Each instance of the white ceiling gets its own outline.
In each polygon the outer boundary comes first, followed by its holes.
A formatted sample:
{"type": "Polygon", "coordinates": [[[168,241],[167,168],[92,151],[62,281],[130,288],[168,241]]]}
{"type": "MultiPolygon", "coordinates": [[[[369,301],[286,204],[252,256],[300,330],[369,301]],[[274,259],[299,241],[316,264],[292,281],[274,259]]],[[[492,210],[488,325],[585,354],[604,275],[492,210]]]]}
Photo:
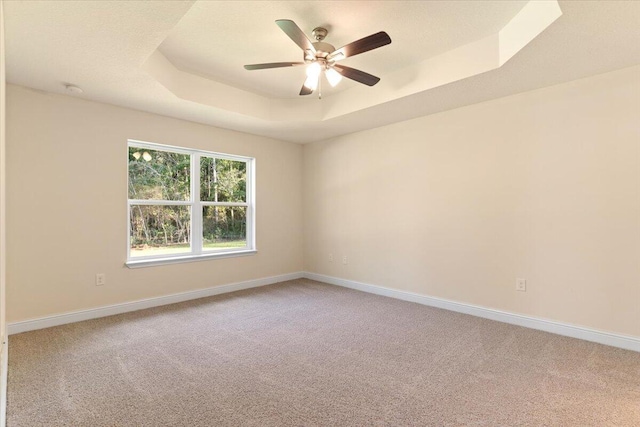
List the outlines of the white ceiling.
{"type": "Polygon", "coordinates": [[[443,56],[497,33],[529,7],[526,1],[358,2],[320,2],[92,1],[4,1],[8,82],[54,93],[64,93],[64,83],[73,83],[85,89],[80,97],[217,126],[302,143],[336,136],[634,65],[640,64],[640,1],[559,1],[562,15],[501,66],[497,63],[486,72],[471,73],[432,85],[418,84],[430,77],[417,72],[443,56]],[[345,79],[334,93],[326,93],[323,99],[296,96],[303,80],[304,68],[244,71],[242,64],[300,60],[300,50],[273,22],[279,18],[292,19],[307,33],[320,24],[331,31],[326,40],[337,47],[383,29],[392,37],[393,44],[344,60],[343,64],[364,70],[383,78],[378,85],[370,88],[345,79]],[[255,100],[287,115],[267,115],[252,108],[255,100]],[[174,67],[170,82],[162,78],[174,67]]]}
{"type": "MultiPolygon", "coordinates": [[[[509,1],[446,2],[392,1],[374,3],[370,1],[314,2],[305,1],[233,2],[196,2],[158,48],[177,68],[249,91],[278,98],[297,98],[306,73],[303,67],[252,71],[243,70],[244,64],[293,61],[302,61],[304,53],[274,23],[277,18],[293,19],[312,41],[311,32],[315,27],[322,26],[330,31],[324,41],[338,48],[346,44],[379,31],[386,31],[392,38],[392,45],[344,60],[342,64],[360,69],[375,75],[384,75],[497,32],[526,4],[527,0],[509,1]]],[[[323,92],[324,96],[353,87],[359,83],[346,80],[333,90],[327,85],[323,92]]]]}

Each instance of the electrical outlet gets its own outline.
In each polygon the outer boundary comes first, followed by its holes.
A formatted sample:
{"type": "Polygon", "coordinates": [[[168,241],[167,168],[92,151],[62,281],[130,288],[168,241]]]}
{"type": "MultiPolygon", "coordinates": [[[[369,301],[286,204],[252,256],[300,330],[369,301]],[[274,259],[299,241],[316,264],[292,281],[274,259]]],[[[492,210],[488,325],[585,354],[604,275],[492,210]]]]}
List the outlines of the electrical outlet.
{"type": "Polygon", "coordinates": [[[97,274],[96,275],[96,280],[95,285],[97,286],[101,286],[106,284],[106,274],[104,273],[99,273],[97,274]]]}
{"type": "Polygon", "coordinates": [[[344,265],[348,264],[347,256],[345,254],[342,258],[342,262],[344,265]]]}
{"type": "Polygon", "coordinates": [[[516,281],[516,290],[519,291],[526,292],[526,279],[521,278],[517,278],[516,281]]]}
{"type": "Polygon", "coordinates": [[[334,258],[332,253],[330,253],[328,259],[329,257],[329,262],[333,262],[334,258]]]}

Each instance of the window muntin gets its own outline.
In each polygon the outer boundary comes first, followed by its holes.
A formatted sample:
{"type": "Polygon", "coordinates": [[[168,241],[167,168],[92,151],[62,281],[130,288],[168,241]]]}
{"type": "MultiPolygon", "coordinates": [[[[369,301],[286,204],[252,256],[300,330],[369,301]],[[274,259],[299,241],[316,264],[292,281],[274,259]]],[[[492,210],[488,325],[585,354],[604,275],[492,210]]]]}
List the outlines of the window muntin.
{"type": "Polygon", "coordinates": [[[254,250],[252,180],[254,159],[130,140],[128,146],[128,182],[129,186],[128,213],[129,225],[128,248],[128,261],[163,259],[175,257],[198,257],[226,255],[254,250]]]}

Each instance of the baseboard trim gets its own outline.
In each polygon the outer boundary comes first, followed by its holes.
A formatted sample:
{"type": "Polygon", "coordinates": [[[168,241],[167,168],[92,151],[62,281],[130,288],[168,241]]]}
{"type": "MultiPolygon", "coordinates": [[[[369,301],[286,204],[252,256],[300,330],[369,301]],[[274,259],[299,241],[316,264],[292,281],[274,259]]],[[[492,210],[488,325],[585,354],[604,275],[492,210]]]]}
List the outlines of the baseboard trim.
{"type": "MultiPolygon", "coordinates": [[[[330,284],[434,307],[539,330],[634,351],[640,352],[640,338],[596,330],[580,326],[473,305],[365,283],[309,272],[297,272],[212,287],[204,289],[89,309],[11,323],[6,327],[9,335],[66,324],[129,312],[252,288],[258,287],[301,278],[306,278],[330,284]]],[[[7,342],[2,347],[2,371],[0,379],[0,418],[0,427],[3,427],[2,420],[6,404],[7,342]]]]}
{"type": "Polygon", "coordinates": [[[366,292],[421,304],[511,324],[530,328],[570,337],[634,351],[640,352],[640,337],[635,337],[610,333],[550,320],[487,308],[470,304],[393,289],[305,271],[304,277],[309,279],[366,292]]]}
{"type": "Polygon", "coordinates": [[[129,302],[60,314],[17,322],[9,323],[7,329],[9,335],[40,329],[71,323],[108,316],[175,303],[237,291],[252,288],[273,284],[285,281],[298,279],[304,277],[304,272],[297,272],[287,274],[216,286],[208,288],[129,302]]]}
{"type": "Polygon", "coordinates": [[[0,427],[5,427],[6,425],[7,390],[8,366],[8,340],[6,336],[1,344],[2,348],[0,354],[0,370],[1,368],[0,377],[0,427]]]}

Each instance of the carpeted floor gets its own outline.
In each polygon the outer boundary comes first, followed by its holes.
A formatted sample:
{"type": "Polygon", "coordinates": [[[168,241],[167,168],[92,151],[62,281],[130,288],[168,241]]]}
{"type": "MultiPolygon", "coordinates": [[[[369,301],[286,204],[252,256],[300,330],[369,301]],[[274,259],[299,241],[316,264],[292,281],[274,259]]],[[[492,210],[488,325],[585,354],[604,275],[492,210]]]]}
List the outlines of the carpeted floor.
{"type": "Polygon", "coordinates": [[[640,353],[623,350],[301,279],[276,285],[11,336],[9,344],[8,426],[192,426],[640,426],[640,353]]]}

